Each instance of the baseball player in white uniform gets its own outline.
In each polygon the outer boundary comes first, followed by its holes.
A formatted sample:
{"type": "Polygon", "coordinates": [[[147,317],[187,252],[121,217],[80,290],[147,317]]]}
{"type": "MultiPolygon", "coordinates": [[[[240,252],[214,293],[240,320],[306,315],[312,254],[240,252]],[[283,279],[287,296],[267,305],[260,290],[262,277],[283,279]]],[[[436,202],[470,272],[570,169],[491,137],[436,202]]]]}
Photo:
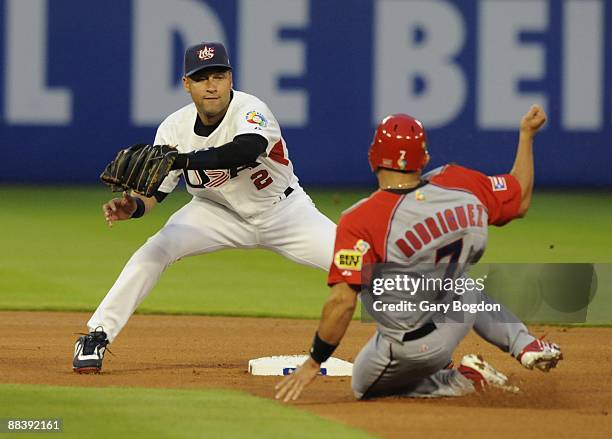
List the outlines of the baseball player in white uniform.
{"type": "Polygon", "coordinates": [[[168,116],[158,128],[154,144],[176,145],[179,153],[171,171],[153,197],[146,198],[132,192],[110,201],[103,206],[105,218],[110,227],[116,221],[139,217],[147,213],[178,185],[181,175],[185,178],[187,189],[193,196],[192,200],[172,215],[164,227],[135,252],[104,299],[88,322],[90,332],[76,340],[72,369],[79,373],[96,373],[101,370],[106,346],[114,340],[135,310],[155,285],[165,268],[180,258],[231,248],[267,248],[301,264],[328,270],[332,260],[335,224],[316,209],[314,203],[299,185],[278,123],[268,106],[255,96],[232,89],[232,69],[223,44],[203,42],[186,49],[183,85],[193,102],[168,116]]]}

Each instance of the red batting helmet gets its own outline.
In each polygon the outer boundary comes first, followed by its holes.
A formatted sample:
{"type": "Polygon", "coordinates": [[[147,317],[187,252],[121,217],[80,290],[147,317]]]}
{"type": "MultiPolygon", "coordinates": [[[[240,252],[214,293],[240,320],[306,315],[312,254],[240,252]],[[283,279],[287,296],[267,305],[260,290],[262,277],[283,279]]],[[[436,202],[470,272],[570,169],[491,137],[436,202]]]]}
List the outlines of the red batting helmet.
{"type": "Polygon", "coordinates": [[[374,173],[379,168],[383,168],[404,171],[417,171],[421,169],[427,164],[428,154],[426,146],[426,134],[421,122],[406,114],[395,114],[385,117],[377,127],[368,155],[370,165],[374,173]]]}

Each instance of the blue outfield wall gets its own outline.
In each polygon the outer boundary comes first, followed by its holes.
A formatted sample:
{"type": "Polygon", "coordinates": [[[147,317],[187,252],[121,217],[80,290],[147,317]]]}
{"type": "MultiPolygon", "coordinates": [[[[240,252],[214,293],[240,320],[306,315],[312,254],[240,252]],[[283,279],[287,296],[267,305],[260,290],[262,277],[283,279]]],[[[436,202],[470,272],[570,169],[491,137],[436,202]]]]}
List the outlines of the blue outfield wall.
{"type": "Polygon", "coordinates": [[[511,168],[520,117],[532,102],[542,103],[550,114],[547,129],[536,139],[537,184],[541,186],[575,186],[612,187],[612,4],[605,0],[197,0],[121,0],[109,2],[82,2],[67,0],[0,0],[0,117],[0,183],[92,183],[119,148],[137,142],[152,141],[157,124],[169,113],[190,101],[179,85],[184,47],[206,39],[226,42],[234,67],[235,86],[266,100],[279,120],[299,177],[305,184],[332,185],[368,184],[373,182],[365,156],[377,121],[387,113],[406,112],[422,119],[428,131],[433,166],[453,161],[494,174],[511,168]]]}

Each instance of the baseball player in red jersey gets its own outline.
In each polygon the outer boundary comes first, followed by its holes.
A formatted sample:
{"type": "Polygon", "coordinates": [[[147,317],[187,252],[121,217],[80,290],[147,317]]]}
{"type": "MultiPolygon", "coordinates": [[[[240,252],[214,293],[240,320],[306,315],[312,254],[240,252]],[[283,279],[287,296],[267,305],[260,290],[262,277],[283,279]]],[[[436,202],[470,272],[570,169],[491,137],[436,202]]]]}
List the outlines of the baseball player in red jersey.
{"type": "Polygon", "coordinates": [[[488,177],[480,172],[455,165],[447,165],[422,176],[421,171],[429,161],[425,133],[421,122],[405,114],[388,115],[378,126],[369,153],[369,162],[378,179],[380,189],[342,214],[337,228],[333,261],[328,278],[331,294],[323,309],[321,320],[310,351],[310,358],[293,374],[285,378],[276,386],[278,399],[295,400],[318,373],[322,362],[329,358],[341,340],[352,318],[360,290],[363,307],[377,322],[377,331],[357,356],[353,367],[352,386],[355,396],[360,399],[391,395],[422,397],[463,395],[486,385],[508,388],[507,377],[476,355],[465,355],[458,368],[453,368],[451,358],[456,347],[472,328],[486,340],[512,355],[526,368],[550,371],[562,357],[559,346],[535,338],[512,313],[482,292],[478,294],[437,294],[429,307],[400,310],[407,293],[393,286],[380,297],[372,289],[361,290],[362,280],[367,284],[373,282],[365,267],[398,265],[411,273],[420,273],[424,278],[466,279],[465,271],[480,258],[486,246],[488,225],[501,226],[526,214],[530,204],[533,185],[533,138],[547,118],[541,106],[533,105],[521,120],[519,141],[514,166],[509,174],[488,177]],[[451,301],[470,306],[478,302],[500,311],[463,312],[446,312],[451,301]]]}

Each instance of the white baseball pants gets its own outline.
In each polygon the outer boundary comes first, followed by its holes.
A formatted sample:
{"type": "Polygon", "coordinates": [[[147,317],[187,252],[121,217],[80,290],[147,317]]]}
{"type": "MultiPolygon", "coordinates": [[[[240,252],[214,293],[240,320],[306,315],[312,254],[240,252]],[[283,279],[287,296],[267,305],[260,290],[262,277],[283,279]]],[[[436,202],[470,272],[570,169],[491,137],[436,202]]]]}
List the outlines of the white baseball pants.
{"type": "Polygon", "coordinates": [[[336,226],[331,220],[318,211],[308,195],[298,186],[291,195],[275,204],[267,211],[247,221],[232,211],[216,203],[204,199],[194,198],[170,217],[164,227],[135,252],[89,321],[88,326],[92,331],[101,325],[111,343],[136,309],[154,287],[164,270],[172,263],[184,257],[233,248],[265,248],[276,252],[296,262],[328,271],[332,260],[336,226]]]}

